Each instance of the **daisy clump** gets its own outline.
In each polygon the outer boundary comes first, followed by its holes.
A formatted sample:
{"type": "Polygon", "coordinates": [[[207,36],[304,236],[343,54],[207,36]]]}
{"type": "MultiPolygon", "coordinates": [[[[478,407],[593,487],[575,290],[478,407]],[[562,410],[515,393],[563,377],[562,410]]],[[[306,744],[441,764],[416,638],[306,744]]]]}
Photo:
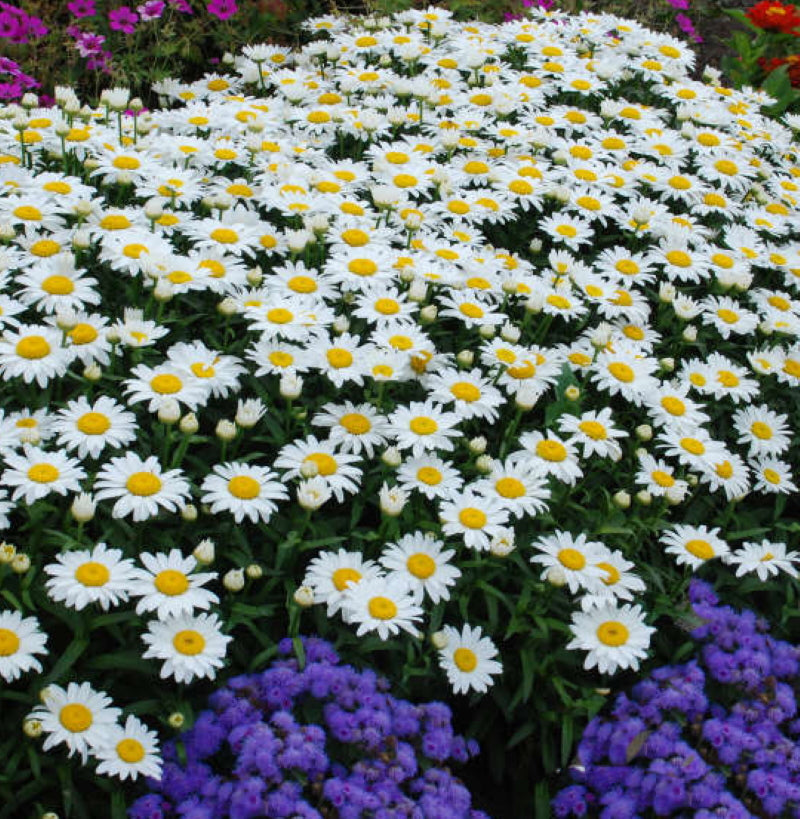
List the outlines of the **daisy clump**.
{"type": "MultiPolygon", "coordinates": [[[[635,671],[667,645],[679,591],[699,572],[736,597],[756,594],[771,617],[795,594],[800,355],[800,155],[795,122],[765,115],[766,94],[693,79],[695,56],[685,43],[608,14],[543,12],[499,25],[457,23],[447,10],[402,11],[381,21],[323,17],[306,22],[309,43],[272,62],[258,43],[198,82],[165,79],[155,87],[163,107],[135,116],[72,105],[0,109],[0,528],[17,540],[0,548],[0,674],[13,685],[19,720],[36,707],[37,687],[25,673],[42,667],[48,690],[82,679],[123,708],[168,725],[198,711],[197,683],[246,673],[271,658],[278,637],[310,627],[354,654],[370,654],[411,691],[453,696],[500,749],[525,742],[543,773],[557,767],[547,737],[561,735],[565,765],[575,725],[595,708],[599,677],[635,671]]],[[[95,735],[53,724],[46,750],[62,744],[88,761],[95,735]]],[[[122,747],[155,758],[148,729],[126,724],[122,747]]],[[[100,775],[131,773],[105,747],[94,755],[100,775]]],[[[19,794],[32,774],[22,747],[11,769],[19,794]]]]}

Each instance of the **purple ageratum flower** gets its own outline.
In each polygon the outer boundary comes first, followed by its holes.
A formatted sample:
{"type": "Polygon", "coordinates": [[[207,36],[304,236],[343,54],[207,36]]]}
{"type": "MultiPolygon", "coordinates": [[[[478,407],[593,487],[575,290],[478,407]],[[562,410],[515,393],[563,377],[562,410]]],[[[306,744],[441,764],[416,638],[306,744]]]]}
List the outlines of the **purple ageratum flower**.
{"type": "Polygon", "coordinates": [[[92,17],[97,14],[97,9],[95,5],[95,0],[72,0],[66,5],[71,14],[76,18],[83,18],[92,17]]]}
{"type": "Polygon", "coordinates": [[[232,18],[238,11],[238,7],[235,0],[210,0],[206,6],[207,11],[212,15],[223,21],[232,18]]]}
{"type": "Polygon", "coordinates": [[[108,15],[109,23],[109,27],[113,30],[129,34],[134,32],[139,18],[135,12],[127,6],[122,6],[115,10],[109,11],[108,15]]]}

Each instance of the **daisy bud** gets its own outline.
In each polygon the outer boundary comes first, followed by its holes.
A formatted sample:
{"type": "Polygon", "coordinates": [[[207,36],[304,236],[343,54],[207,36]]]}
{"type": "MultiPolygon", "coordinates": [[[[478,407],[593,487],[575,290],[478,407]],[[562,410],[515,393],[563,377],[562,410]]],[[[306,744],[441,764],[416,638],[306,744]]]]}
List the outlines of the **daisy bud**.
{"type": "Polygon", "coordinates": [[[23,725],[23,733],[30,738],[35,739],[41,736],[43,729],[41,721],[37,719],[33,719],[29,718],[24,720],[23,725]]]}
{"type": "Polygon", "coordinates": [[[168,721],[169,726],[175,729],[181,729],[185,723],[185,719],[184,715],[180,712],[174,712],[169,715],[167,722],[168,721]]]}
{"type": "MultiPolygon", "coordinates": [[[[420,323],[424,325],[427,324],[431,324],[435,322],[439,311],[435,305],[426,305],[420,312],[420,323]]],[[[481,328],[482,331],[484,328],[481,328]]]]}
{"type": "MultiPolygon", "coordinates": [[[[302,508],[311,511],[316,511],[330,499],[332,492],[327,481],[320,477],[312,477],[307,480],[301,482],[296,489],[296,495],[298,503],[302,508]]],[[[301,473],[303,467],[307,464],[303,464],[301,468],[301,473]]]]}
{"type": "Polygon", "coordinates": [[[304,229],[300,230],[287,230],[285,236],[289,250],[293,253],[301,253],[312,240],[314,238],[312,233],[304,229]]]}
{"type": "Polygon", "coordinates": [[[564,394],[567,399],[571,401],[576,401],[580,398],[581,392],[579,388],[574,385],[569,385],[565,390],[564,394]]]}
{"type": "Polygon", "coordinates": [[[631,504],[631,497],[629,493],[623,490],[620,490],[615,493],[612,499],[615,505],[620,509],[625,510],[629,508],[631,504]]]}
{"type": "Polygon", "coordinates": [[[529,411],[535,406],[539,398],[539,394],[534,388],[527,386],[518,390],[515,397],[515,404],[517,408],[523,411],[529,411]]]}
{"type": "Polygon", "coordinates": [[[89,248],[91,245],[91,234],[86,229],[79,229],[73,234],[72,243],[73,248],[77,250],[83,250],[89,248]]]}
{"type": "Polygon", "coordinates": [[[490,543],[490,550],[491,554],[497,557],[505,557],[515,550],[515,534],[513,528],[504,528],[495,535],[490,543]]]}
{"type": "Polygon", "coordinates": [[[484,454],[479,456],[476,460],[475,466],[477,471],[482,474],[488,474],[492,469],[495,460],[489,455],[484,454]]]}
{"type": "Polygon", "coordinates": [[[234,203],[233,197],[225,192],[221,191],[212,197],[213,201],[213,207],[220,211],[225,211],[231,208],[234,203]]]}
{"type": "Polygon", "coordinates": [[[248,270],[246,277],[249,284],[253,287],[258,287],[261,283],[263,279],[263,272],[259,265],[248,270]]]}
{"type": "Polygon", "coordinates": [[[379,498],[381,511],[389,517],[396,517],[400,515],[409,498],[409,493],[399,487],[390,487],[384,482],[379,492],[379,498]]]}
{"type": "Polygon", "coordinates": [[[402,461],[402,457],[399,450],[395,447],[388,447],[383,453],[381,457],[384,464],[392,468],[398,467],[402,461]]]}
{"type": "Polygon", "coordinates": [[[401,270],[399,274],[398,274],[401,281],[405,283],[409,283],[415,280],[416,276],[415,272],[411,269],[403,267],[401,270]]]}
{"type": "Polygon", "coordinates": [[[215,543],[210,539],[207,538],[200,541],[200,542],[195,548],[192,553],[198,564],[205,565],[209,565],[215,561],[215,543]]]}
{"type": "Polygon", "coordinates": [[[649,491],[645,490],[640,490],[636,495],[636,501],[640,504],[644,506],[649,506],[652,502],[652,495],[649,491]]]}
{"type": "Polygon", "coordinates": [[[590,337],[590,341],[593,347],[597,349],[604,349],[608,345],[614,328],[609,323],[601,322],[593,331],[590,337]]]}
{"type": "Polygon", "coordinates": [[[153,296],[156,301],[164,303],[169,301],[174,297],[175,291],[174,286],[166,277],[160,277],[157,281],[153,291],[153,296]]]}
{"type": "Polygon", "coordinates": [[[420,303],[424,302],[427,298],[428,292],[428,287],[426,282],[420,279],[415,278],[411,281],[407,295],[409,300],[413,302],[420,303]]]}
{"type": "Polygon", "coordinates": [[[761,333],[768,336],[773,334],[773,328],[771,327],[769,322],[765,321],[760,324],[758,328],[761,333]]]}
{"type": "Polygon", "coordinates": [[[190,435],[196,434],[199,428],[198,420],[195,413],[188,413],[179,421],[179,429],[183,434],[190,435]]]}
{"type": "Polygon", "coordinates": [[[674,371],[675,367],[675,359],[671,357],[660,358],[659,363],[662,369],[668,372],[674,371]]]}
{"type": "Polygon", "coordinates": [[[266,413],[266,408],[260,399],[248,399],[244,401],[239,400],[235,419],[236,424],[243,429],[248,429],[254,427],[259,420],[266,413]]]}
{"type": "Polygon", "coordinates": [[[689,325],[684,328],[682,335],[683,340],[689,343],[695,342],[697,338],[697,328],[693,325],[689,325]]]}
{"type": "Polygon", "coordinates": [[[682,502],[686,494],[685,489],[673,486],[665,489],[665,496],[669,505],[677,505],[682,502]]]}
{"type": "Polygon", "coordinates": [[[236,302],[233,298],[229,296],[220,301],[217,306],[217,310],[222,316],[229,317],[235,314],[238,310],[236,302]]]}
{"type": "Polygon", "coordinates": [[[301,395],[303,387],[303,378],[295,374],[286,373],[280,378],[279,385],[279,391],[281,396],[287,399],[295,399],[301,395]]]}
{"type": "Polygon", "coordinates": [[[307,221],[306,228],[316,235],[315,236],[320,237],[324,235],[329,231],[330,227],[329,217],[326,214],[318,213],[311,216],[307,221]]]}
{"type": "Polygon", "coordinates": [[[160,197],[151,197],[145,204],[143,210],[146,218],[151,221],[155,221],[161,218],[164,213],[164,200],[160,197]]]}
{"type": "Polygon", "coordinates": [[[13,559],[16,554],[16,548],[13,544],[3,541],[5,542],[0,543],[0,564],[9,564],[13,559]]]}
{"type": "Polygon", "coordinates": [[[641,441],[646,442],[651,440],[653,436],[653,429],[651,425],[647,424],[643,424],[636,427],[635,430],[636,437],[641,441]]]}
{"type": "Polygon", "coordinates": [[[87,493],[81,492],[73,500],[70,511],[73,517],[77,522],[82,523],[88,522],[94,518],[96,507],[96,503],[91,494],[87,493]]]}
{"type": "Polygon", "coordinates": [[[302,608],[308,608],[314,605],[314,592],[312,588],[306,585],[302,585],[295,590],[293,597],[293,599],[296,604],[302,608]]]}
{"type": "Polygon", "coordinates": [[[242,590],[245,584],[245,580],[244,571],[241,569],[231,569],[223,576],[223,584],[226,589],[231,592],[236,593],[242,590]]]}
{"type": "Polygon", "coordinates": [[[559,588],[564,586],[567,582],[566,574],[560,566],[554,565],[549,568],[546,573],[545,578],[547,582],[554,586],[559,588]]]}
{"type": "Polygon", "coordinates": [[[235,423],[226,419],[222,419],[218,423],[215,430],[215,436],[224,442],[230,442],[235,438],[238,432],[235,423]]]}
{"type": "Polygon", "coordinates": [[[481,455],[486,452],[487,444],[487,439],[483,436],[478,436],[471,439],[468,443],[468,447],[471,453],[477,455],[481,455]]]}
{"type": "Polygon", "coordinates": [[[301,476],[308,479],[312,479],[318,476],[319,472],[318,466],[314,461],[308,460],[302,463],[299,470],[301,476]]]}
{"type": "Polygon", "coordinates": [[[350,326],[350,321],[345,315],[341,315],[337,316],[333,323],[332,328],[334,333],[340,335],[348,331],[350,326]]]}
{"type": "Polygon", "coordinates": [[[83,371],[83,377],[90,382],[98,382],[102,377],[102,370],[100,366],[97,362],[93,362],[86,366],[83,371]]]}
{"type": "Polygon", "coordinates": [[[16,232],[14,226],[8,222],[0,223],[0,241],[9,241],[15,238],[16,232]]]}
{"type": "Polygon", "coordinates": [[[246,577],[252,580],[256,580],[260,579],[263,575],[263,568],[259,565],[254,563],[248,565],[245,570],[246,577]]]}
{"type": "Polygon", "coordinates": [[[595,693],[601,696],[607,696],[611,693],[611,689],[607,688],[596,688],[595,693]]]}
{"type": "Polygon", "coordinates": [[[19,441],[24,444],[38,445],[41,440],[41,435],[39,429],[35,428],[24,428],[19,431],[19,441]]]}
{"type": "Polygon", "coordinates": [[[693,474],[689,474],[686,479],[688,484],[692,487],[696,487],[698,483],[698,477],[693,474]]]}
{"type": "Polygon", "coordinates": [[[55,812],[51,811],[47,811],[41,815],[40,819],[60,819],[59,815],[55,812]]]}
{"type": "Polygon", "coordinates": [[[537,254],[542,250],[543,244],[542,239],[535,238],[530,241],[529,245],[529,249],[531,253],[537,254]]]}
{"type": "Polygon", "coordinates": [[[446,649],[449,642],[448,636],[445,631],[437,631],[430,635],[430,641],[434,648],[440,651],[446,649]]]}
{"type": "Polygon", "coordinates": [[[186,504],[181,510],[181,516],[184,521],[189,522],[195,522],[197,519],[199,514],[196,506],[192,504],[186,504]]]}
{"type": "Polygon", "coordinates": [[[92,202],[85,200],[78,200],[73,206],[73,213],[80,218],[85,218],[92,214],[95,207],[92,202]]]}
{"type": "Polygon", "coordinates": [[[159,406],[157,415],[159,422],[169,425],[177,423],[181,416],[180,404],[174,399],[165,399],[159,406]]]}
{"type": "Polygon", "coordinates": [[[533,314],[541,313],[544,303],[545,296],[541,293],[533,293],[526,301],[524,307],[527,312],[533,314]]]}
{"type": "Polygon", "coordinates": [[[647,448],[640,447],[635,450],[635,456],[639,459],[643,458],[649,454],[647,448]]]}
{"type": "Polygon", "coordinates": [[[485,324],[487,325],[482,325],[479,329],[479,333],[481,337],[488,340],[495,336],[495,328],[491,325],[485,324]]]}
{"type": "Polygon", "coordinates": [[[12,560],[10,565],[13,572],[17,574],[23,574],[28,571],[31,565],[31,559],[26,553],[17,553],[12,560]]]}
{"type": "Polygon", "coordinates": [[[472,366],[474,362],[474,355],[473,351],[469,350],[462,350],[457,354],[456,359],[457,363],[463,368],[467,368],[472,366]]]}
{"type": "Polygon", "coordinates": [[[677,294],[677,290],[673,284],[668,282],[666,283],[662,283],[659,289],[659,301],[666,304],[672,303],[677,294]]]}
{"type": "Polygon", "coordinates": [[[501,338],[505,341],[512,344],[518,342],[521,335],[521,330],[516,326],[507,321],[501,329],[501,338]]]}

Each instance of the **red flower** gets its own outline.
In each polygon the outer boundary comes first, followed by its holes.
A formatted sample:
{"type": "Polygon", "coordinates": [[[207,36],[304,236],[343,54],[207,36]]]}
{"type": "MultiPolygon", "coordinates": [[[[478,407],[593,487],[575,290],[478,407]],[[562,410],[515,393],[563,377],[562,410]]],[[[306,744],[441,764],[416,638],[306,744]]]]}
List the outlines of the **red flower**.
{"type": "Polygon", "coordinates": [[[771,30],[786,33],[791,33],[800,26],[800,15],[794,5],[780,3],[773,0],[762,0],[747,11],[746,15],[754,25],[765,30],[771,30]]]}

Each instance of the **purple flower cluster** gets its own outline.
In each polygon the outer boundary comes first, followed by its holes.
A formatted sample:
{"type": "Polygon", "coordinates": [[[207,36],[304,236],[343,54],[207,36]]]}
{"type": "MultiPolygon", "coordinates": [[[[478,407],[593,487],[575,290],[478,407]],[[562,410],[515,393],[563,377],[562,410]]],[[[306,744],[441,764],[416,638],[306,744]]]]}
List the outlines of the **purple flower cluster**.
{"type": "Polygon", "coordinates": [[[139,799],[129,810],[129,819],[216,819],[220,817],[243,819],[260,816],[318,819],[325,817],[390,819],[403,817],[449,819],[486,819],[485,814],[471,809],[470,791],[443,766],[449,761],[463,762],[478,752],[476,744],[452,733],[450,708],[437,702],[417,706],[389,695],[387,682],[372,672],[341,665],[330,644],[316,638],[304,639],[305,664],[302,668],[292,655],[292,640],[285,640],[278,646],[282,657],[263,673],[234,677],[210,698],[211,709],[201,713],[193,727],[180,738],[186,764],[179,764],[177,742],[166,745],[162,780],[148,782],[154,792],[139,799]]]}
{"type": "Polygon", "coordinates": [[[7,39],[16,44],[25,44],[32,40],[45,36],[49,30],[40,18],[28,14],[21,9],[4,2],[0,2],[0,39],[7,39]]]}
{"type": "Polygon", "coordinates": [[[27,91],[40,87],[40,83],[32,77],[24,72],[16,62],[6,57],[0,57],[0,102],[18,99],[27,91]]]}
{"type": "Polygon", "coordinates": [[[699,819],[761,817],[800,817],[800,724],[797,701],[800,666],[800,648],[768,636],[768,625],[749,611],[739,612],[721,604],[708,584],[693,580],[688,594],[695,614],[703,621],[691,634],[702,645],[698,658],[684,665],[661,667],[626,694],[618,696],[609,715],[595,718],[586,729],[578,749],[578,761],[570,770],[574,784],[562,790],[552,803],[556,817],[597,815],[603,819],[630,819],[651,811],[657,816],[693,816],[699,819]]]}

